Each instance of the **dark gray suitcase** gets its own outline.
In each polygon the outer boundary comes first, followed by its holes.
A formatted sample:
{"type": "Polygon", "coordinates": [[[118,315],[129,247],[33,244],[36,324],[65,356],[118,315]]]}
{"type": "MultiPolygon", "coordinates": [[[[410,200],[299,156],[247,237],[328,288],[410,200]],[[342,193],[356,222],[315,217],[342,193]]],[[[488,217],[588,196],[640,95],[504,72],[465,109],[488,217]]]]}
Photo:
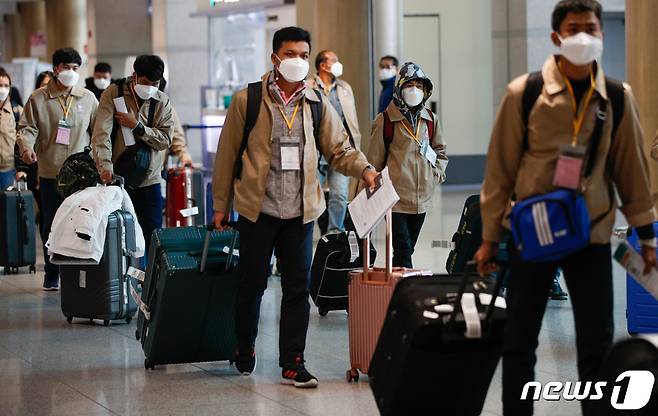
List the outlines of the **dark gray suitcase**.
{"type": "Polygon", "coordinates": [[[0,266],[4,266],[5,275],[11,272],[17,273],[19,267],[29,266],[31,274],[35,272],[36,254],[36,238],[34,208],[34,199],[31,191],[15,189],[0,192],[0,248],[0,266]]]}
{"type": "Polygon", "coordinates": [[[109,325],[110,321],[122,319],[129,323],[138,307],[130,295],[130,278],[127,274],[128,267],[134,262],[132,255],[136,248],[134,217],[129,212],[118,210],[109,215],[103,255],[99,264],[93,264],[89,261],[57,258],[52,262],[60,264],[61,294],[61,309],[70,324],[74,317],[103,320],[105,325],[109,325]]]}

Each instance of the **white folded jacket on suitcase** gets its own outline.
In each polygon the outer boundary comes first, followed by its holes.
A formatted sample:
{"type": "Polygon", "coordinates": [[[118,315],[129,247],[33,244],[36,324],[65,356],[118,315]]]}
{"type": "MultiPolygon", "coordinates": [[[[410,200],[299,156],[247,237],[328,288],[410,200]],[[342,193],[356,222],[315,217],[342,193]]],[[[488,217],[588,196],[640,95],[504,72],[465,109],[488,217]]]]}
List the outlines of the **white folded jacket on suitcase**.
{"type": "Polygon", "coordinates": [[[112,212],[123,209],[133,215],[135,227],[136,250],[135,257],[143,257],[145,250],[145,243],[141,227],[138,222],[132,201],[125,190],[116,186],[99,186],[90,187],[75,193],[65,199],[55,215],[46,246],[51,257],[55,254],[82,259],[92,259],[97,262],[102,258],[104,247],[108,217],[112,212]]]}

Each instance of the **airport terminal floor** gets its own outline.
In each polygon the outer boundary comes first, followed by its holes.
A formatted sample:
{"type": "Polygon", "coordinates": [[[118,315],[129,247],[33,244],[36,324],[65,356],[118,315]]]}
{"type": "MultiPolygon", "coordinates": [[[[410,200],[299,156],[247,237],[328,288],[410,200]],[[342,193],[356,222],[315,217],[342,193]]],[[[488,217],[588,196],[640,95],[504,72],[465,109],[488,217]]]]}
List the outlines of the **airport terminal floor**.
{"type": "MultiPolygon", "coordinates": [[[[259,333],[256,348],[258,363],[255,373],[248,377],[240,375],[227,363],[214,363],[160,366],[151,372],[144,369],[144,357],[140,344],[135,339],[135,324],[116,323],[106,328],[99,322],[92,324],[85,320],[76,320],[70,326],[60,311],[60,293],[42,291],[43,267],[41,263],[36,274],[0,275],[0,415],[98,416],[103,415],[195,415],[318,415],[365,416],[379,414],[365,376],[357,383],[346,383],[345,372],[349,365],[348,321],[346,312],[331,312],[323,318],[312,307],[306,354],[308,367],[320,380],[319,388],[307,390],[280,385],[280,370],[277,364],[279,306],[281,294],[278,278],[272,277],[262,305],[259,333]]],[[[536,372],[538,381],[577,380],[574,327],[570,302],[549,301],[540,338],[536,372]]],[[[448,250],[431,248],[431,240],[449,239],[457,226],[463,202],[476,189],[438,191],[419,240],[413,265],[444,272],[448,250]]],[[[615,265],[615,338],[625,337],[625,276],[619,266],[615,265]]],[[[580,415],[579,403],[563,401],[552,403],[541,400],[535,407],[535,415],[580,415]]],[[[487,397],[484,416],[502,415],[500,364],[487,397]]],[[[383,252],[383,241],[381,237],[376,240],[378,251],[383,252]]],[[[435,374],[440,378],[450,374],[435,374]]]]}

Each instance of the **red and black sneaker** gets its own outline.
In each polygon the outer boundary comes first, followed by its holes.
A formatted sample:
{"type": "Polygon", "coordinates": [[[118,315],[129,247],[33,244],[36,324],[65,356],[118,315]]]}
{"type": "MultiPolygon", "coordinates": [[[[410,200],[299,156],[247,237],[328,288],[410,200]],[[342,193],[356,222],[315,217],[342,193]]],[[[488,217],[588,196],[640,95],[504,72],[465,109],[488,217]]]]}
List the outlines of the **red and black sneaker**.
{"type": "Polygon", "coordinates": [[[308,372],[305,367],[303,358],[298,356],[295,361],[295,363],[283,365],[282,374],[282,384],[293,385],[298,388],[316,388],[318,385],[318,379],[308,372]]]}
{"type": "Polygon", "coordinates": [[[255,369],[257,362],[254,346],[250,346],[245,348],[238,348],[238,351],[236,351],[235,362],[236,369],[243,375],[247,376],[251,374],[255,369]]]}

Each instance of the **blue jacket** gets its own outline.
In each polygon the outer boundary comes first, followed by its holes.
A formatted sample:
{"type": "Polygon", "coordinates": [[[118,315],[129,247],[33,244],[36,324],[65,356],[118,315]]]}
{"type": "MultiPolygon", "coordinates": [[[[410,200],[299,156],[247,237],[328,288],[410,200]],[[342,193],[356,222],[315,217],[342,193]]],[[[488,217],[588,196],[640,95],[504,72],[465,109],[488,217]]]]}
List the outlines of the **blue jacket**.
{"type": "Polygon", "coordinates": [[[392,100],[394,91],[396,77],[392,77],[389,79],[380,81],[382,85],[382,90],[380,95],[379,102],[378,113],[385,111],[389,104],[392,100]]]}

